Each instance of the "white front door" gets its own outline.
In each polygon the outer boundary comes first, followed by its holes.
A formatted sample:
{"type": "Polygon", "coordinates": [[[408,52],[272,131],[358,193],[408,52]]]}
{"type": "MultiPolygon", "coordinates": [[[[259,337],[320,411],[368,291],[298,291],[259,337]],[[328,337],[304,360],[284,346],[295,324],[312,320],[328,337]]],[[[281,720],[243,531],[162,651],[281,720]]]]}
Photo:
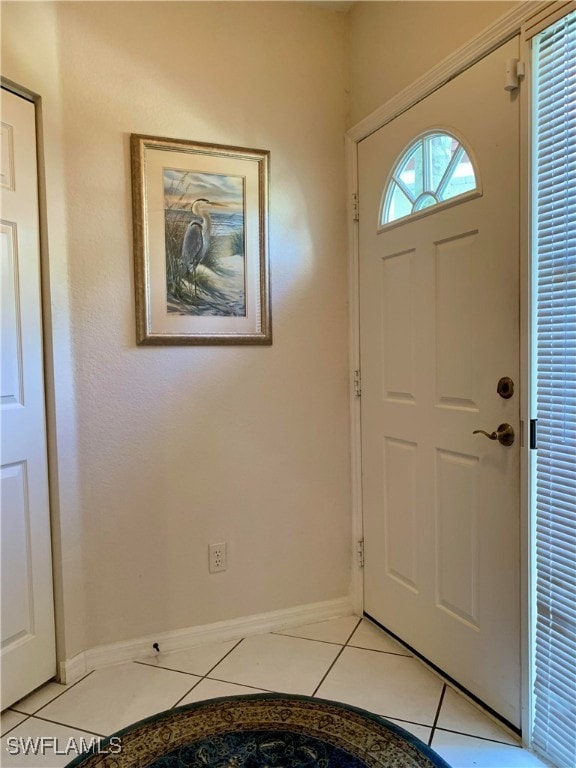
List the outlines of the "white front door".
{"type": "Polygon", "coordinates": [[[2,89],[1,158],[1,354],[0,400],[1,430],[1,658],[2,667],[1,704],[2,710],[55,675],[56,668],[44,397],[41,309],[35,110],[33,104],[2,89]]]}
{"type": "Polygon", "coordinates": [[[359,181],[360,313],[362,385],[362,464],[365,548],[365,611],[515,726],[520,725],[520,696],[519,345],[519,95],[503,89],[506,60],[518,56],[518,41],[513,39],[359,144],[359,181]],[[446,207],[426,209],[426,215],[384,228],[380,224],[382,197],[389,172],[410,141],[430,129],[444,130],[462,138],[478,168],[482,194],[446,207]],[[514,444],[508,447],[473,431],[481,429],[491,433],[507,422],[517,434],[514,444]],[[500,378],[509,376],[517,385],[513,396],[505,399],[496,392],[500,378]]]}

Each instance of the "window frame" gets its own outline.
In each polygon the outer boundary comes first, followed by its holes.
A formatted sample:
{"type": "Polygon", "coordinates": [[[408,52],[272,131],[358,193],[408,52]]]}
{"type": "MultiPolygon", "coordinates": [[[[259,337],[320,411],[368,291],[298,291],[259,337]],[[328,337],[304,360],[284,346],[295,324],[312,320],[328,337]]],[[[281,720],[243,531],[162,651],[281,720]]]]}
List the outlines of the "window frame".
{"type": "MultiPolygon", "coordinates": [[[[378,234],[429,215],[482,196],[483,192],[482,180],[476,154],[468,142],[459,131],[451,127],[435,125],[416,135],[402,149],[388,173],[384,185],[378,208],[377,232],[378,234]],[[413,212],[390,222],[382,223],[382,220],[391,186],[395,181],[394,176],[401,163],[413,147],[422,142],[427,136],[442,134],[448,135],[456,140],[466,153],[472,166],[476,182],[476,188],[432,205],[413,212]]],[[[423,190],[423,195],[429,190],[423,190]]]]}

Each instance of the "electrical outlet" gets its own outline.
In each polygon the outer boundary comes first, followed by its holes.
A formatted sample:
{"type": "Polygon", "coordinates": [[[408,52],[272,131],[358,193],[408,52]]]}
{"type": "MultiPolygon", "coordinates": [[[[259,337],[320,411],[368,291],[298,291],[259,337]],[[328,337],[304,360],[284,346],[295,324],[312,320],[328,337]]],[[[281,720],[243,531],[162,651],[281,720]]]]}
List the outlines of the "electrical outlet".
{"type": "Polygon", "coordinates": [[[221,543],[213,544],[209,545],[209,572],[212,573],[227,570],[227,546],[225,541],[221,543]]]}

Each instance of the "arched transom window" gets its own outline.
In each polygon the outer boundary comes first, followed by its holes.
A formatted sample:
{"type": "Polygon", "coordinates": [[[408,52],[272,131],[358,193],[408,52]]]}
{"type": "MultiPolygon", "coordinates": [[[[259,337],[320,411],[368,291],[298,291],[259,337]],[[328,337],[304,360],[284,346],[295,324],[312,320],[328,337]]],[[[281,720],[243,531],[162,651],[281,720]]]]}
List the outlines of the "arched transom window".
{"type": "Polygon", "coordinates": [[[398,159],[389,178],[383,198],[380,225],[384,226],[403,218],[418,215],[420,211],[479,190],[476,172],[469,153],[465,149],[459,139],[447,132],[437,130],[421,135],[411,143],[398,159]]]}

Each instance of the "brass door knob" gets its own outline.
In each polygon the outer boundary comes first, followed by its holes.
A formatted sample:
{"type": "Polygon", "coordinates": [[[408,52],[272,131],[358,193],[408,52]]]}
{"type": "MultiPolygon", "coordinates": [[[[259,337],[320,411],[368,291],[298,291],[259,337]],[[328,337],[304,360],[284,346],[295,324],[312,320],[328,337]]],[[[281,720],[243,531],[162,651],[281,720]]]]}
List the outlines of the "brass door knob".
{"type": "Polygon", "coordinates": [[[491,433],[483,430],[474,430],[472,434],[483,434],[491,440],[498,440],[503,445],[509,447],[514,443],[515,435],[513,427],[510,424],[504,423],[498,426],[497,430],[491,433]]]}

